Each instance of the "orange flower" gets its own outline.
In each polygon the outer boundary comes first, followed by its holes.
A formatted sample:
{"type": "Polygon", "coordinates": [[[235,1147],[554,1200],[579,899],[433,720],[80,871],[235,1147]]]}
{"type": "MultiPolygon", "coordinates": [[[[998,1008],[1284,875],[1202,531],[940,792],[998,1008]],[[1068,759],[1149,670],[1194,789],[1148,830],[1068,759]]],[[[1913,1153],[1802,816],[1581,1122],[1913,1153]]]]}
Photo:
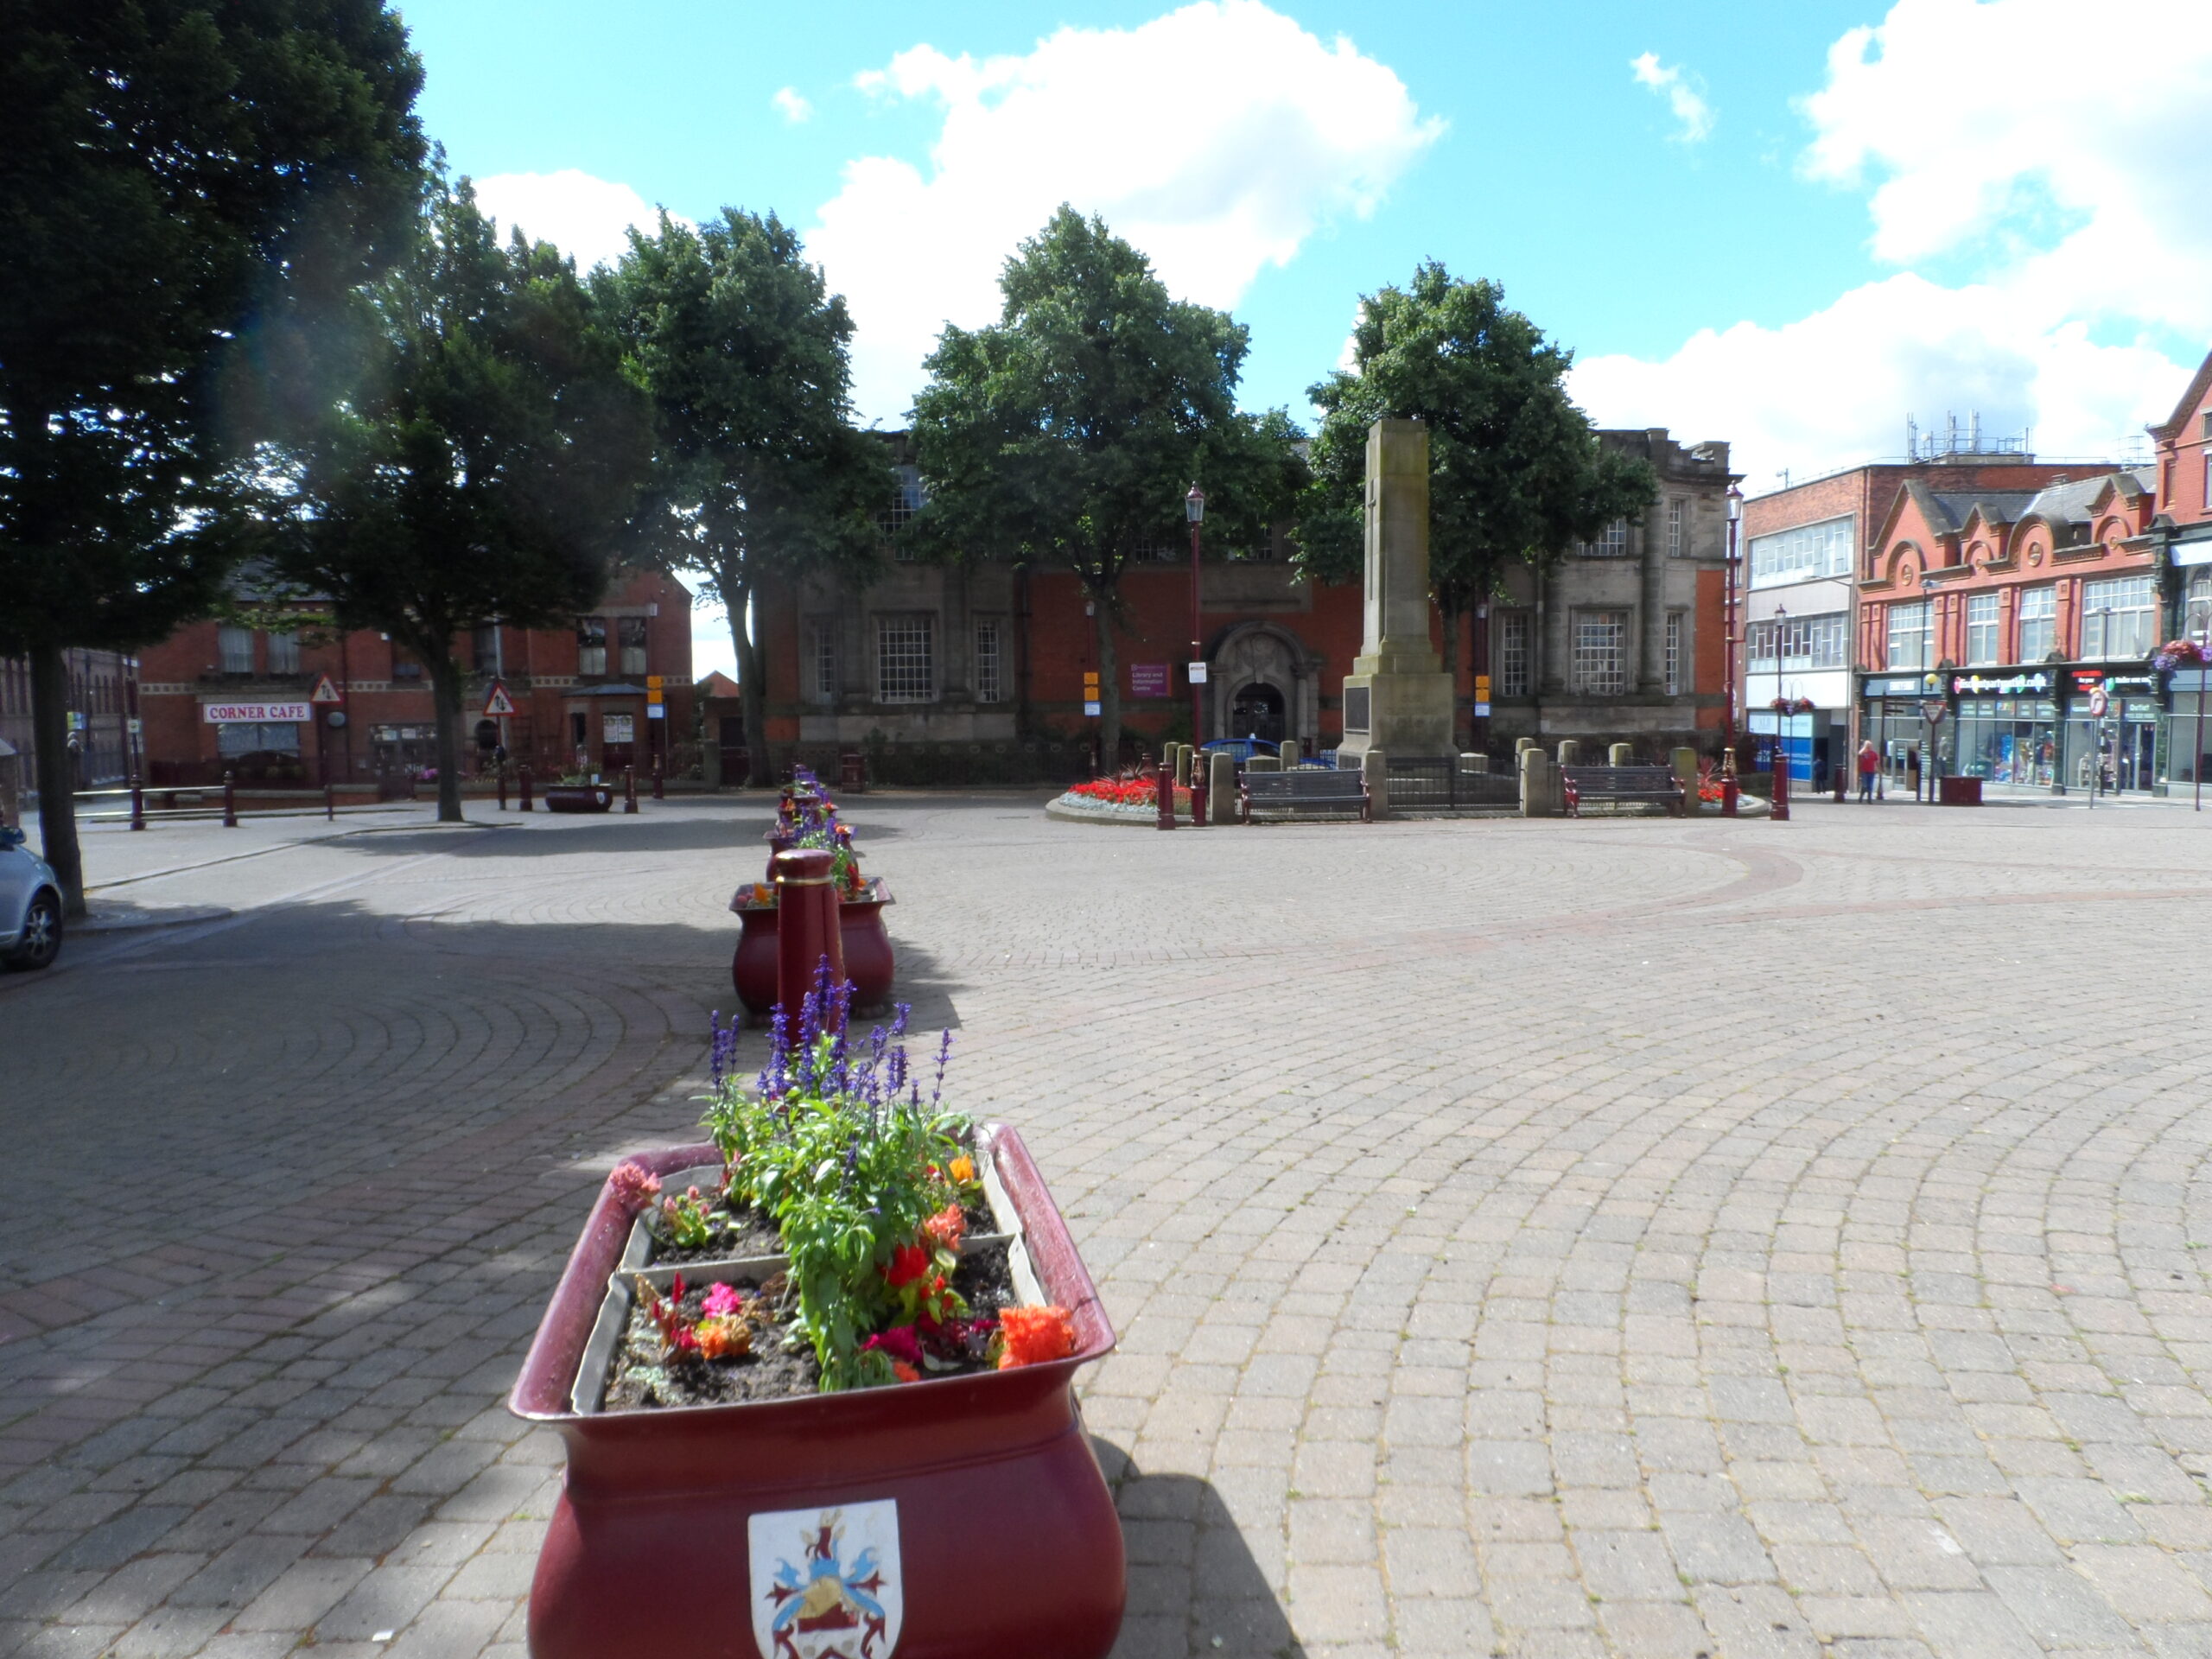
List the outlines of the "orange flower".
{"type": "Polygon", "coordinates": [[[975,1166],[972,1160],[964,1154],[952,1160],[950,1167],[950,1179],[956,1183],[963,1185],[972,1184],[976,1179],[975,1166]]]}
{"type": "Polygon", "coordinates": [[[741,1357],[749,1352],[753,1332],[750,1325],[741,1318],[727,1316],[701,1321],[696,1332],[701,1353],[709,1360],[741,1357]]]}
{"type": "Polygon", "coordinates": [[[894,1373],[899,1382],[905,1383],[917,1382],[922,1380],[921,1373],[913,1366],[902,1360],[895,1360],[891,1363],[894,1373]]]}
{"type": "Polygon", "coordinates": [[[1005,1308],[999,1316],[1003,1350],[997,1368],[1003,1370],[1056,1360],[1074,1353],[1076,1342],[1071,1317],[1066,1309],[1057,1306],[1020,1306],[1005,1308]]]}
{"type": "Polygon", "coordinates": [[[924,1222],[923,1232],[937,1249],[957,1255],[964,1234],[964,1217],[958,1205],[949,1205],[924,1222]]]}

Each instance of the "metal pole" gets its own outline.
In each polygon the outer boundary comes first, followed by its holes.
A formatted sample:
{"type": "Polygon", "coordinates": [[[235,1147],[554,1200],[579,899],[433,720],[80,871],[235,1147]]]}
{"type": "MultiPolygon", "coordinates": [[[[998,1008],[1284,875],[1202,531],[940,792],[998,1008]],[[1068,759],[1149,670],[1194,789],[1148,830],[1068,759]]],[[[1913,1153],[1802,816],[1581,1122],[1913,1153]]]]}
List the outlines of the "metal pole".
{"type": "Polygon", "coordinates": [[[226,770],[224,775],[223,810],[223,827],[239,827],[235,804],[235,775],[233,771],[226,770]]]}
{"type": "MultiPolygon", "coordinates": [[[[665,799],[663,766],[660,756],[657,753],[654,758],[653,766],[652,797],[656,800],[665,799]]],[[[664,721],[656,723],[665,725],[664,721]]]]}
{"type": "Polygon", "coordinates": [[[2202,779],[2203,731],[2206,669],[2200,664],[2196,718],[2196,747],[2192,766],[2194,783],[2194,810],[2201,811],[2202,807],[2202,779]]]}
{"type": "Polygon", "coordinates": [[[506,767],[504,760],[497,760],[495,764],[495,773],[497,783],[497,809],[502,812],[508,809],[506,767]]]}
{"type": "Polygon", "coordinates": [[[639,811],[636,791],[634,766],[626,766],[624,770],[624,813],[634,815],[639,811]]]}
{"type": "Polygon", "coordinates": [[[518,773],[519,797],[518,810],[526,813],[533,810],[532,786],[532,774],[530,767],[525,764],[519,767],[518,773]]]}
{"type": "Polygon", "coordinates": [[[135,766],[130,775],[130,817],[129,828],[134,831],[143,831],[147,828],[144,814],[143,791],[140,776],[135,766]]]}
{"type": "Polygon", "coordinates": [[[1195,677],[1195,667],[1201,660],[1202,645],[1200,616],[1200,550],[1201,524],[1195,521],[1191,524],[1191,652],[1189,661],[1193,665],[1192,686],[1192,747],[1202,752],[1205,746],[1203,712],[1205,688],[1195,677]]]}
{"type": "Polygon", "coordinates": [[[323,785],[323,792],[327,822],[334,822],[334,786],[327,779],[323,785]]]}
{"type": "Polygon", "coordinates": [[[1172,830],[1175,826],[1173,792],[1174,784],[1173,762],[1164,758],[1159,762],[1157,770],[1156,828],[1162,830],[1172,830]]]}

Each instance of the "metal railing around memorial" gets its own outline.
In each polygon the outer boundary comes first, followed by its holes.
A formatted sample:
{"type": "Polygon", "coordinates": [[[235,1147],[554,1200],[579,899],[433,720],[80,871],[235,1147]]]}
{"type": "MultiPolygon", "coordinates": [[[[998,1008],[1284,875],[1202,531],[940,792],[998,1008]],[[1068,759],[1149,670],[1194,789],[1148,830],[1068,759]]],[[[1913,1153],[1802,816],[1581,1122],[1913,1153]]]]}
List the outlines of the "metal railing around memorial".
{"type": "Polygon", "coordinates": [[[1516,776],[1461,770],[1456,757],[1424,758],[1389,756],[1386,761],[1390,810],[1486,808],[1518,808],[1519,786],[1516,776]]]}

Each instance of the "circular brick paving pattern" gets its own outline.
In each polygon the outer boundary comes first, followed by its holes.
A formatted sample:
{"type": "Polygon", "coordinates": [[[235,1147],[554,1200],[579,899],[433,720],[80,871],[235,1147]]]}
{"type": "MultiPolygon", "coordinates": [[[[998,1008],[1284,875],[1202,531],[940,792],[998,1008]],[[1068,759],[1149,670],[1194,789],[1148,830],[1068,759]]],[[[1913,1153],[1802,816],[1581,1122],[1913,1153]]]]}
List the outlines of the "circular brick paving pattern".
{"type": "MultiPolygon", "coordinates": [[[[887,916],[918,1027],[954,1026],[957,1100],[1022,1128],[1071,1219],[1124,1340],[1085,1382],[1086,1419],[1120,1496],[1131,1558],[1124,1655],[2019,1656],[2212,1653],[2212,1299],[2206,1294],[2212,1019],[2191,966],[2212,895],[2212,830],[2185,810],[1801,807],[1796,823],[1501,820],[1157,833],[1051,823],[1027,797],[855,799],[862,855],[899,899],[887,916]]],[[[87,842],[134,903],[227,906],[225,921],[74,943],[59,970],[0,987],[0,1655],[512,1655],[559,1448],[506,1417],[502,1396],[600,1175],[624,1150],[687,1133],[709,1008],[728,1006],[728,892],[762,863],[758,804],[666,802],[632,818],[382,829],[231,857],[213,826],[87,842]]]]}

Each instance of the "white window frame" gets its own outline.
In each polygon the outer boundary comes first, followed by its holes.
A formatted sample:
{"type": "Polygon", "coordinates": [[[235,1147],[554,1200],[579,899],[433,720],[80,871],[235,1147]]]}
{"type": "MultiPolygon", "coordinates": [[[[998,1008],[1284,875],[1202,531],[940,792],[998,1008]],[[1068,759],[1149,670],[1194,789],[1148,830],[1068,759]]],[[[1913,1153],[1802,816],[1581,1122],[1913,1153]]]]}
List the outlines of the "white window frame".
{"type": "Polygon", "coordinates": [[[1625,610],[1606,609],[1574,612],[1570,620],[1570,652],[1573,690],[1581,695],[1618,696],[1626,694],[1630,624],[1629,613],[1625,610]]]}
{"type": "Polygon", "coordinates": [[[646,675],[650,671],[648,659],[650,632],[648,619],[641,616],[624,616],[614,619],[614,632],[620,673],[625,677],[646,675]]]}
{"type": "Polygon", "coordinates": [[[1530,682],[1531,612],[1522,609],[1509,609],[1499,612],[1496,693],[1500,697],[1518,697],[1529,696],[1530,682]]]}
{"type": "Polygon", "coordinates": [[[602,616],[579,617],[577,626],[578,658],[577,672],[580,677],[605,677],[607,671],[607,619],[602,616]]]}
{"type": "Polygon", "coordinates": [[[1931,666],[1930,602],[1923,601],[1890,604],[1885,620],[1885,665],[1892,670],[1924,670],[1931,666]],[[1904,648],[1910,644],[1910,652],[1904,648]]]}
{"type": "Polygon", "coordinates": [[[978,620],[975,631],[975,699],[981,703],[996,703],[1004,700],[1003,677],[1003,653],[1004,629],[996,619],[978,620]]]}
{"type": "Polygon", "coordinates": [[[2056,588],[2052,584],[2019,588],[2018,606],[2018,661],[2025,664],[2044,661],[2056,647],[2056,588]]]}
{"type": "Polygon", "coordinates": [[[1678,559],[1688,556],[1687,535],[1688,499],[1677,496],[1669,498],[1668,504],[1666,536],[1668,557],[1678,559]]]}
{"type": "Polygon", "coordinates": [[[1582,556],[1592,558],[1627,558],[1629,555],[1627,519],[1622,518],[1614,521],[1605,528],[1594,540],[1581,543],[1580,550],[1582,556]]]}
{"type": "Polygon", "coordinates": [[[2082,659],[2133,658],[2146,654],[2156,645],[2156,600],[2153,578],[2146,574],[2084,582],[2082,595],[2082,659]],[[2110,607],[2111,614],[2098,613],[2110,607]]]}
{"type": "Polygon", "coordinates": [[[219,671],[224,674],[251,675],[255,671],[254,630],[233,624],[220,624],[218,631],[219,671]]]}
{"type": "Polygon", "coordinates": [[[881,536],[896,562],[912,562],[916,552],[902,533],[920,511],[927,498],[918,466],[901,464],[892,468],[897,480],[893,499],[879,519],[881,536]]]}
{"type": "Polygon", "coordinates": [[[1746,551],[1750,585],[1756,588],[1853,574],[1853,516],[1847,514],[1750,538],[1746,551]]]}
{"type": "Polygon", "coordinates": [[[1681,695],[1683,650],[1686,635],[1685,612],[1671,609],[1666,615],[1664,641],[1665,693],[1670,696],[1681,695]]]}
{"type": "Polygon", "coordinates": [[[934,615],[926,614],[880,615],[876,618],[876,677],[877,702],[886,704],[918,704],[936,702],[938,696],[935,652],[934,615]]]}
{"type": "Polygon", "coordinates": [[[1994,665],[2004,661],[1999,595],[1993,592],[1967,594],[1966,608],[1966,665],[1972,666],[1994,665]]]}
{"type": "Polygon", "coordinates": [[[805,701],[818,704],[834,704],[838,694],[838,625],[835,618],[823,618],[809,621],[804,663],[805,701]]]}

